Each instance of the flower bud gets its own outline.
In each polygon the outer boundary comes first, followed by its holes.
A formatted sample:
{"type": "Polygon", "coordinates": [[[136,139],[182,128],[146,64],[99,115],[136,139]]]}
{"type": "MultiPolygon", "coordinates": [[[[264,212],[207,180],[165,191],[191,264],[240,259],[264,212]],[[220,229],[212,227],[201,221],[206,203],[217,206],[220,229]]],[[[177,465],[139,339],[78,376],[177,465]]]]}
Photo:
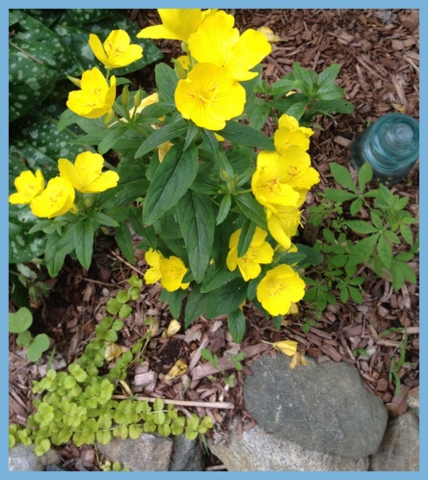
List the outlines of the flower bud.
{"type": "Polygon", "coordinates": [[[79,88],[81,88],[81,80],[77,78],[69,76],[66,77],[75,85],[79,88]]]}
{"type": "Polygon", "coordinates": [[[122,104],[126,109],[128,107],[129,99],[129,90],[128,85],[125,85],[123,89],[121,98],[122,104]]]}

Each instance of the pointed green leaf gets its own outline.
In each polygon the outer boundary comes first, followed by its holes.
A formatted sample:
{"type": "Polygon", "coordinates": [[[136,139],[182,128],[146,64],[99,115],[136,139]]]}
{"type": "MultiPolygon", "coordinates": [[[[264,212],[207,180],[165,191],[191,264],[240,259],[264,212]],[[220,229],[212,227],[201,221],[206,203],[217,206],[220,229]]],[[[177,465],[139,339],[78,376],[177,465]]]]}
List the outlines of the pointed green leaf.
{"type": "Polygon", "coordinates": [[[76,254],[79,261],[84,268],[88,270],[91,264],[92,260],[93,251],[94,235],[94,231],[92,223],[88,218],[83,218],[74,225],[74,242],[76,254]]]}
{"type": "Polygon", "coordinates": [[[234,342],[236,343],[240,343],[244,336],[246,328],[246,322],[245,317],[241,309],[238,309],[232,312],[228,315],[228,319],[227,321],[228,325],[228,329],[231,335],[234,342]]]}
{"type": "Polygon", "coordinates": [[[333,176],[337,183],[338,183],[342,186],[347,188],[353,192],[358,193],[358,191],[355,185],[352,177],[348,169],[341,165],[334,163],[330,163],[330,170],[333,176]]]}
{"type": "Polygon", "coordinates": [[[357,233],[364,234],[369,234],[378,232],[378,229],[369,223],[363,220],[351,220],[346,222],[346,225],[350,228],[357,233]]]}
{"type": "Polygon", "coordinates": [[[133,264],[135,262],[134,247],[133,249],[132,237],[128,226],[126,222],[121,223],[115,230],[115,237],[119,247],[125,256],[127,260],[133,264]]]}
{"type": "Polygon", "coordinates": [[[250,244],[254,235],[256,227],[255,223],[254,223],[248,219],[246,219],[242,226],[238,241],[237,254],[238,258],[243,257],[248,250],[250,244]]]}
{"type": "Polygon", "coordinates": [[[151,225],[158,220],[168,211],[177,204],[180,199],[188,190],[196,176],[198,169],[198,158],[196,146],[192,144],[187,150],[183,152],[183,142],[173,146],[166,155],[163,161],[158,167],[155,172],[149,187],[144,205],[143,216],[144,223],[151,225]]]}
{"type": "Polygon", "coordinates": [[[140,146],[135,154],[135,158],[138,158],[153,150],[160,145],[166,142],[171,140],[176,137],[181,137],[187,131],[188,127],[188,123],[183,119],[174,122],[166,125],[159,129],[154,131],[140,146]]]}
{"type": "Polygon", "coordinates": [[[265,211],[262,205],[258,203],[256,199],[249,193],[246,193],[241,195],[234,197],[235,202],[240,210],[244,215],[258,226],[267,232],[267,227],[266,216],[265,211]]]}
{"type": "Polygon", "coordinates": [[[180,200],[177,205],[177,214],[181,232],[185,242],[188,254],[189,262],[191,271],[196,282],[201,282],[212,256],[212,246],[214,238],[215,221],[212,202],[210,197],[206,195],[202,195],[189,190],[180,200]]]}
{"type": "Polygon", "coordinates": [[[273,151],[275,148],[271,139],[262,133],[248,126],[233,121],[229,121],[224,129],[218,132],[217,133],[231,142],[240,145],[246,145],[259,148],[264,150],[273,151]]]}
{"type": "Polygon", "coordinates": [[[209,319],[214,318],[221,315],[228,314],[238,309],[246,297],[247,289],[247,283],[240,278],[232,280],[224,285],[222,287],[207,294],[206,315],[209,319]]]}
{"type": "Polygon", "coordinates": [[[68,228],[64,235],[62,236],[56,231],[49,236],[46,244],[44,257],[49,274],[52,277],[56,277],[63,265],[66,255],[72,252],[75,249],[74,242],[73,228],[68,228]]]}

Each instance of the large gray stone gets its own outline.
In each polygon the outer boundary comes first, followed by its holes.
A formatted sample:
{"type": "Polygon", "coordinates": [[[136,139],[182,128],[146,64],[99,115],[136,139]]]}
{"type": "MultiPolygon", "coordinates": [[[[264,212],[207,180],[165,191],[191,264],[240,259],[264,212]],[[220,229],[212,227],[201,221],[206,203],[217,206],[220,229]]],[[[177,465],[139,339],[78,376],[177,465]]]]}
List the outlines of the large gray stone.
{"type": "Polygon", "coordinates": [[[9,471],[43,471],[49,465],[60,465],[61,459],[57,452],[55,450],[51,449],[42,456],[37,456],[34,452],[34,445],[26,446],[18,442],[13,448],[9,450],[9,471]]]}
{"type": "Polygon", "coordinates": [[[173,438],[173,450],[171,458],[171,462],[169,468],[170,471],[203,471],[205,467],[205,459],[200,442],[197,439],[193,440],[189,440],[183,435],[179,435],[174,437],[173,438]]]}
{"type": "Polygon", "coordinates": [[[247,377],[244,387],[245,407],[258,424],[268,432],[274,433],[286,440],[299,444],[305,449],[328,453],[332,453],[357,459],[376,453],[380,446],[387,425],[388,415],[381,399],[370,393],[363,385],[356,369],[345,363],[328,362],[319,364],[308,358],[308,365],[290,369],[290,358],[283,355],[277,355],[275,359],[267,355],[251,367],[254,375],[247,377]]]}
{"type": "Polygon", "coordinates": [[[134,440],[130,438],[122,439],[114,439],[106,445],[98,445],[99,450],[112,462],[119,461],[123,466],[128,468],[132,471],[168,471],[173,444],[173,441],[169,438],[163,437],[156,434],[149,434],[143,433],[138,440],[134,440]]]}
{"type": "Polygon", "coordinates": [[[236,432],[232,433],[227,443],[214,443],[209,440],[209,446],[212,453],[217,456],[229,471],[302,471],[306,472],[313,471],[368,471],[368,457],[357,460],[333,454],[327,454],[316,451],[309,451],[294,443],[283,439],[276,435],[267,433],[258,425],[257,425],[244,433],[240,439],[236,432]]]}
{"type": "Polygon", "coordinates": [[[419,438],[419,423],[418,418],[412,411],[408,411],[403,415],[391,421],[387,428],[382,444],[378,453],[372,456],[370,460],[370,470],[375,471],[419,471],[419,449],[420,445],[419,438]]]}

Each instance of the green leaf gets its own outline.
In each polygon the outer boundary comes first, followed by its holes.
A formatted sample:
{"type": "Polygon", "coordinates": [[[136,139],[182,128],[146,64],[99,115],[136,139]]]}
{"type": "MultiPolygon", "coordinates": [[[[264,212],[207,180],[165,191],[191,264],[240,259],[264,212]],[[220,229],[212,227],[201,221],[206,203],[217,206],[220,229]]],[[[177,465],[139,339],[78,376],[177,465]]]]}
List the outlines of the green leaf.
{"type": "Polygon", "coordinates": [[[346,201],[351,200],[356,198],[356,194],[347,191],[335,189],[326,189],[325,193],[326,199],[330,200],[331,201],[340,203],[346,201]]]}
{"type": "Polygon", "coordinates": [[[259,148],[264,150],[273,151],[275,148],[271,139],[267,137],[262,133],[248,126],[233,121],[229,121],[224,129],[218,132],[217,133],[231,142],[240,145],[246,145],[259,148]]]}
{"type": "Polygon", "coordinates": [[[180,199],[188,190],[196,176],[198,169],[198,156],[196,147],[192,144],[184,153],[182,150],[183,146],[183,142],[173,146],[166,155],[163,161],[158,167],[155,172],[149,187],[144,205],[143,216],[144,223],[150,225],[161,218],[164,214],[177,204],[180,199]]]}
{"type": "Polygon", "coordinates": [[[368,162],[365,162],[360,169],[358,173],[358,180],[359,188],[361,193],[364,193],[365,189],[367,183],[372,180],[373,174],[372,168],[368,162]]]}
{"type": "Polygon", "coordinates": [[[317,86],[319,87],[325,85],[329,85],[333,84],[337,77],[340,71],[341,66],[338,64],[332,64],[319,74],[317,82],[317,86]]]}
{"type": "Polygon", "coordinates": [[[30,345],[32,338],[30,331],[26,330],[25,332],[19,333],[16,339],[16,342],[18,346],[22,347],[30,345]]]}
{"type": "Polygon", "coordinates": [[[400,225],[400,232],[403,238],[409,245],[413,245],[413,235],[411,230],[408,226],[404,225],[400,225]]]}
{"type": "Polygon", "coordinates": [[[32,315],[29,309],[25,307],[21,307],[17,312],[13,313],[9,313],[9,333],[21,333],[29,329],[33,321],[32,315]]]}
{"type": "Polygon", "coordinates": [[[115,219],[110,216],[98,211],[94,211],[90,213],[90,217],[89,217],[91,220],[96,222],[101,225],[111,227],[117,227],[120,225],[119,224],[115,219]]]}
{"type": "Polygon", "coordinates": [[[378,232],[378,229],[369,223],[363,220],[351,220],[346,222],[346,225],[350,228],[357,233],[364,234],[369,234],[378,232]]]}
{"type": "Polygon", "coordinates": [[[334,99],[330,100],[318,100],[315,104],[311,109],[311,113],[318,113],[328,115],[335,113],[346,114],[350,114],[354,112],[354,107],[351,102],[343,99],[334,99]]]}
{"type": "Polygon", "coordinates": [[[216,269],[214,265],[211,265],[208,269],[202,283],[201,288],[201,293],[207,293],[220,287],[230,280],[239,276],[240,276],[239,270],[237,269],[233,272],[229,271],[227,267],[223,266],[216,269]]]}
{"type": "Polygon", "coordinates": [[[356,216],[359,212],[361,209],[363,205],[363,201],[361,198],[357,198],[351,203],[350,207],[350,211],[351,215],[356,216]]]}
{"type": "Polygon", "coordinates": [[[267,232],[267,228],[266,215],[263,206],[257,202],[257,201],[250,193],[246,193],[234,197],[235,202],[240,210],[244,215],[258,226],[267,232]]]}
{"type": "Polygon", "coordinates": [[[225,314],[229,314],[238,309],[246,297],[247,285],[241,278],[237,278],[230,281],[218,289],[207,294],[206,312],[205,312],[208,319],[214,318],[225,314]]]}
{"type": "Polygon", "coordinates": [[[220,204],[219,212],[218,212],[216,220],[216,225],[218,225],[222,223],[226,218],[230,210],[231,204],[231,195],[227,194],[225,195],[224,195],[220,204]]]}
{"type": "Polygon", "coordinates": [[[193,285],[188,297],[185,309],[185,328],[187,329],[193,321],[205,312],[206,304],[208,297],[208,295],[201,293],[200,289],[200,285],[195,284],[197,285],[193,285]]]}
{"type": "Polygon", "coordinates": [[[350,286],[348,286],[349,292],[352,299],[358,304],[362,304],[363,302],[363,298],[360,290],[357,288],[350,286]]]}
{"type": "Polygon", "coordinates": [[[241,230],[238,241],[237,252],[238,258],[243,257],[248,250],[250,244],[253,238],[255,232],[256,226],[253,222],[248,219],[246,219],[243,224],[241,230]]]}
{"type": "Polygon", "coordinates": [[[294,77],[298,82],[299,87],[306,95],[312,91],[313,87],[313,77],[310,72],[310,71],[300,66],[298,62],[293,63],[293,71],[294,77]]]}
{"type": "Polygon", "coordinates": [[[358,194],[358,191],[355,185],[349,170],[341,165],[334,163],[330,163],[330,170],[333,176],[337,183],[338,183],[342,186],[347,188],[353,192],[358,194]]]}
{"type": "Polygon", "coordinates": [[[123,138],[125,133],[128,129],[128,126],[126,124],[124,125],[119,121],[118,124],[107,130],[98,146],[98,153],[102,155],[106,153],[115,146],[119,139],[123,138]]]}
{"type": "Polygon", "coordinates": [[[68,228],[62,237],[58,232],[50,234],[46,243],[44,260],[48,269],[49,274],[52,278],[57,276],[63,265],[66,255],[70,253],[74,250],[74,239],[73,228],[68,228]]]}
{"type": "Polygon", "coordinates": [[[50,344],[48,336],[45,334],[38,334],[33,340],[30,344],[28,348],[27,355],[28,359],[33,362],[37,362],[45,351],[48,349],[50,344]]]}
{"type": "Polygon", "coordinates": [[[192,273],[195,281],[199,283],[202,281],[207,268],[212,257],[212,247],[214,239],[215,221],[212,202],[209,196],[196,193],[190,190],[188,190],[179,201],[177,205],[177,214],[182,235],[187,249],[190,267],[192,273]]]}
{"type": "Polygon", "coordinates": [[[393,256],[392,248],[389,242],[385,237],[384,235],[381,235],[377,246],[377,252],[379,256],[379,258],[384,266],[390,271],[391,267],[393,256]]]}
{"type": "Polygon", "coordinates": [[[134,264],[135,260],[134,251],[131,234],[127,223],[123,222],[120,226],[115,229],[115,237],[119,247],[126,258],[130,263],[134,264]]]}
{"type": "Polygon", "coordinates": [[[160,294],[159,301],[168,303],[168,307],[170,311],[172,316],[176,319],[180,317],[183,300],[186,294],[186,290],[180,289],[173,292],[170,292],[165,289],[162,289],[160,294]]]}
{"type": "Polygon", "coordinates": [[[371,236],[365,238],[360,241],[355,245],[353,247],[350,253],[349,262],[350,265],[364,264],[368,260],[372,254],[374,250],[377,241],[381,233],[378,233],[371,236]]]}
{"type": "Polygon", "coordinates": [[[156,84],[159,90],[159,99],[167,104],[171,107],[175,107],[174,96],[178,81],[177,75],[174,69],[170,67],[165,63],[161,63],[155,66],[155,78],[156,84]]]}
{"type": "Polygon", "coordinates": [[[140,146],[137,150],[135,154],[135,158],[138,158],[153,150],[160,145],[166,142],[171,140],[176,137],[180,137],[187,132],[188,127],[188,123],[183,119],[179,119],[179,120],[164,126],[159,129],[154,131],[140,146]]]}
{"type": "Polygon", "coordinates": [[[231,335],[234,342],[239,343],[241,342],[244,336],[246,328],[246,320],[242,310],[238,308],[238,309],[230,313],[229,313],[227,321],[228,325],[228,329],[231,335]]]}
{"type": "Polygon", "coordinates": [[[79,261],[84,268],[88,270],[91,264],[92,260],[93,251],[94,235],[94,231],[92,223],[88,218],[83,218],[74,225],[74,242],[76,254],[79,261]]]}
{"type": "Polygon", "coordinates": [[[110,431],[108,430],[99,430],[96,432],[96,436],[97,442],[101,444],[101,445],[105,445],[109,443],[111,440],[112,436],[110,431]]]}

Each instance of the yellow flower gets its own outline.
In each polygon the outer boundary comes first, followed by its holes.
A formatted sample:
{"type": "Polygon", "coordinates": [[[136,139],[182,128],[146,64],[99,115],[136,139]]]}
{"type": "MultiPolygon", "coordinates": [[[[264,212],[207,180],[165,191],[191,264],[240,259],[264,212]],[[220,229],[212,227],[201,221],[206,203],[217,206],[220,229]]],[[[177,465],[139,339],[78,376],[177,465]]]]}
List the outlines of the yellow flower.
{"type": "Polygon", "coordinates": [[[145,272],[144,279],[147,284],[153,284],[160,280],[162,287],[171,292],[180,289],[178,288],[186,289],[190,283],[182,283],[182,280],[187,271],[183,261],[177,257],[171,255],[169,258],[165,258],[162,253],[156,250],[150,249],[145,254],[146,263],[151,267],[145,272]]]}
{"type": "Polygon", "coordinates": [[[158,9],[159,15],[162,21],[162,25],[149,26],[140,31],[137,35],[138,38],[161,39],[181,40],[186,42],[191,34],[195,32],[206,16],[210,14],[212,10],[207,10],[203,12],[199,9],[158,9]]]}
{"type": "Polygon", "coordinates": [[[229,245],[230,250],[226,260],[226,265],[230,271],[234,271],[238,265],[238,267],[245,281],[255,278],[260,274],[261,270],[260,264],[270,264],[273,258],[274,251],[271,245],[265,241],[267,234],[267,232],[257,226],[248,249],[246,253],[242,257],[238,257],[238,253],[237,249],[240,235],[242,229],[239,229],[232,234],[230,238],[229,245]]]}
{"type": "Polygon", "coordinates": [[[286,149],[293,145],[299,146],[301,148],[305,151],[309,150],[310,138],[314,133],[312,129],[305,127],[300,127],[298,121],[292,116],[283,114],[278,121],[278,128],[274,135],[274,142],[277,152],[281,154],[286,149]]]}
{"type": "Polygon", "coordinates": [[[197,126],[213,130],[220,130],[225,127],[226,121],[238,116],[243,113],[246,96],[245,89],[237,82],[230,78],[228,70],[223,67],[218,67],[212,64],[206,63],[198,63],[189,73],[186,79],[179,80],[175,93],[175,101],[177,109],[185,119],[191,119],[197,126]]]}
{"type": "Polygon", "coordinates": [[[297,207],[277,206],[275,211],[268,209],[266,211],[268,229],[273,238],[284,248],[287,250],[291,247],[291,238],[296,235],[300,220],[301,212],[297,207]]]}
{"type": "Polygon", "coordinates": [[[183,278],[187,272],[187,269],[183,261],[179,258],[174,256],[170,256],[169,258],[162,259],[160,262],[160,268],[162,276],[161,280],[161,284],[163,288],[170,292],[178,290],[180,288],[185,289],[189,286],[189,282],[187,283],[182,283],[183,278]]]}
{"type": "Polygon", "coordinates": [[[318,183],[320,179],[319,174],[311,165],[310,156],[300,148],[296,146],[292,146],[282,151],[279,159],[283,173],[281,181],[291,186],[292,188],[300,193],[304,192],[304,195],[314,185],[318,183]]]}
{"type": "Polygon", "coordinates": [[[250,72],[249,70],[257,65],[266,56],[271,52],[271,46],[263,33],[250,29],[247,30],[240,36],[238,29],[233,28],[234,21],[234,17],[222,11],[219,11],[214,14],[207,17],[200,26],[197,31],[190,36],[188,43],[190,52],[193,58],[202,63],[211,63],[220,67],[223,66],[229,69],[234,79],[240,81],[245,81],[257,76],[257,72],[250,72]]]}
{"type": "Polygon", "coordinates": [[[68,160],[63,158],[58,160],[58,166],[61,177],[69,181],[75,189],[83,193],[94,193],[101,192],[114,187],[118,184],[119,177],[117,173],[112,171],[102,172],[104,161],[103,157],[99,154],[87,151],[77,155],[74,165],[68,160]]]}
{"type": "Polygon", "coordinates": [[[110,85],[97,67],[95,67],[91,70],[88,70],[83,73],[81,81],[81,90],[73,91],[70,92],[66,103],[68,108],[75,113],[86,118],[98,118],[106,114],[109,114],[112,109],[116,95],[116,76],[110,77],[110,85]]]}
{"type": "Polygon", "coordinates": [[[287,265],[280,265],[267,272],[257,287],[256,293],[257,299],[261,304],[265,310],[273,316],[288,314],[291,304],[300,301],[303,297],[305,293],[305,283],[293,269],[287,265]]]}
{"type": "Polygon", "coordinates": [[[279,205],[290,207],[297,207],[300,196],[291,186],[287,184],[286,179],[287,170],[278,153],[274,152],[261,151],[258,155],[257,160],[257,166],[252,178],[251,187],[254,195],[259,203],[275,212],[279,205]]]}
{"type": "Polygon", "coordinates": [[[103,45],[97,35],[91,33],[89,39],[89,44],[94,54],[99,61],[105,65],[107,69],[119,68],[124,67],[136,61],[142,57],[143,53],[143,49],[140,45],[134,44],[130,44],[130,38],[127,32],[119,29],[111,31],[103,45]]]}
{"type": "Polygon", "coordinates": [[[52,218],[64,214],[72,209],[75,196],[75,191],[72,185],[65,179],[61,177],[56,177],[49,180],[45,190],[31,201],[30,206],[33,214],[39,217],[48,218],[52,218]]]}
{"type": "Polygon", "coordinates": [[[17,189],[17,193],[14,193],[9,196],[9,202],[13,204],[28,204],[38,195],[43,191],[44,187],[44,179],[42,174],[40,170],[37,170],[35,174],[29,170],[22,172],[14,181],[15,188],[17,189]]]}

